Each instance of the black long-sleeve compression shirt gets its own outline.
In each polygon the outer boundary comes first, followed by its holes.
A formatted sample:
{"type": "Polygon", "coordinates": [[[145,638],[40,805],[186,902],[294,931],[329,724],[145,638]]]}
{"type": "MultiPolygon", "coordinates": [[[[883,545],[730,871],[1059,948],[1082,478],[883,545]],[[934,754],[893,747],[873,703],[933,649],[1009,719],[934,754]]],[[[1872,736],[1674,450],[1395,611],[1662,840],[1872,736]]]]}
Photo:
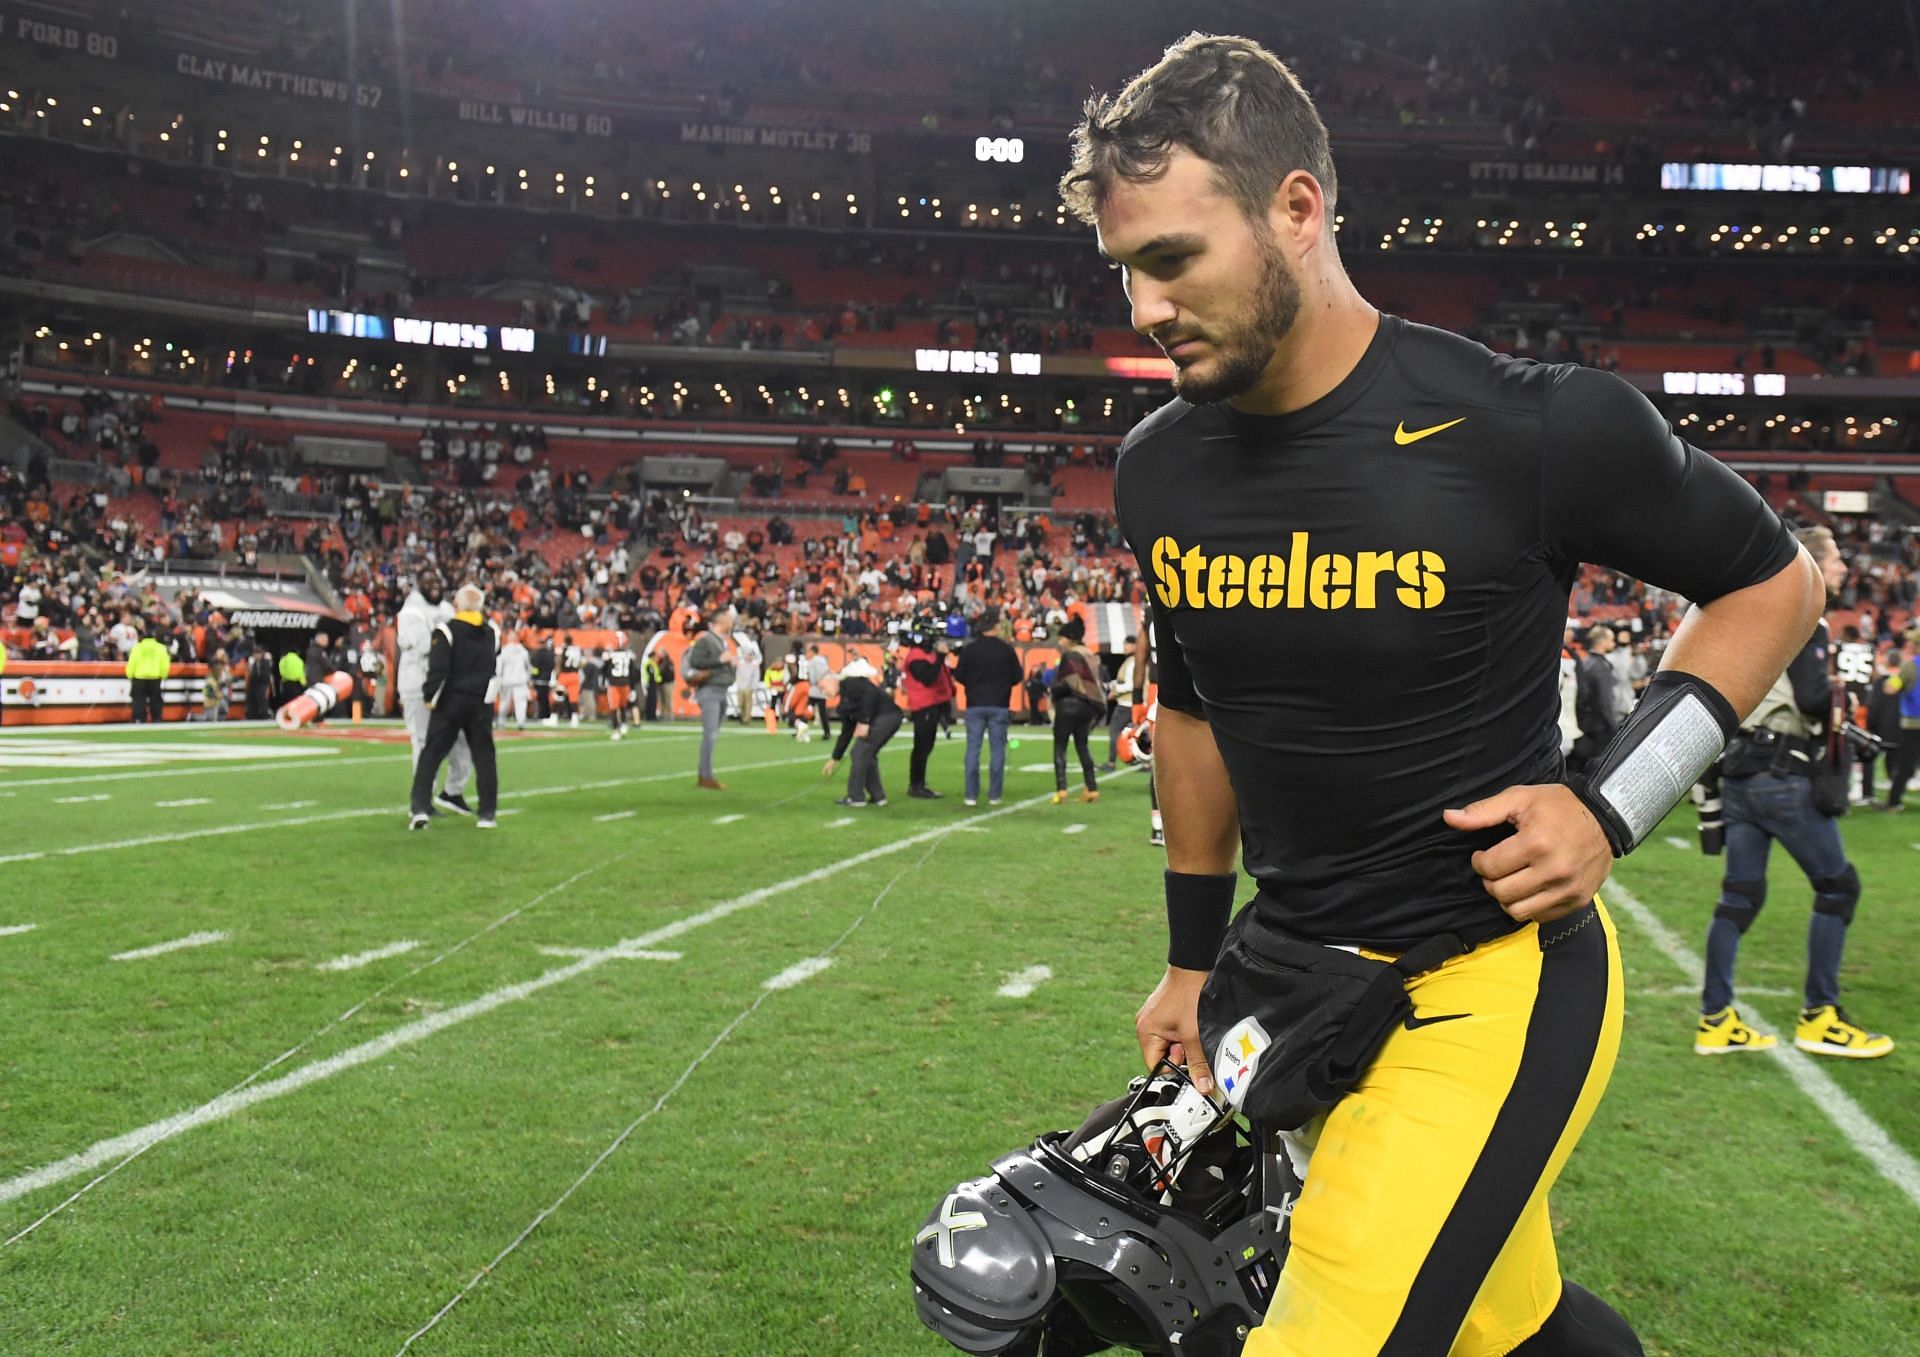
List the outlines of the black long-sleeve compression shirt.
{"type": "Polygon", "coordinates": [[[1280,925],[1321,941],[1395,949],[1447,930],[1484,938],[1516,927],[1484,890],[1469,857],[1509,831],[1463,833],[1446,827],[1441,813],[1512,785],[1560,780],[1558,658],[1572,582],[1582,561],[1595,561],[1704,603],[1773,576],[1798,550],[1783,523],[1736,473],[1683,442],[1642,394],[1609,373],[1505,357],[1450,334],[1385,315],[1363,359],[1333,391],[1299,411],[1268,418],[1175,400],[1134,428],[1115,471],[1118,519],[1144,574],[1156,620],[1161,704],[1208,720],[1238,800],[1244,864],[1280,925]]]}

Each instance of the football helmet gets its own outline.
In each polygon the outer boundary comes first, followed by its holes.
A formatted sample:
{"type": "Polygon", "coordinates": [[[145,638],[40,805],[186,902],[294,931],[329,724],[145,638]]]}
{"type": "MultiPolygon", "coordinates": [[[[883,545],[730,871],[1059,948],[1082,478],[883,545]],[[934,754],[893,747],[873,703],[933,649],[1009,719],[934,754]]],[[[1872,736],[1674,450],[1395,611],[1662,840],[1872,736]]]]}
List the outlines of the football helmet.
{"type": "Polygon", "coordinates": [[[1076,1131],[1051,1132],[994,1162],[991,1175],[961,1183],[941,1200],[914,1239],[911,1270],[917,1311],[923,1323],[963,1352],[989,1357],[1083,1357],[1115,1346],[1161,1357],[1236,1357],[1269,1303],[1285,1257],[1288,1223],[1302,1184],[1283,1146],[1258,1147],[1240,1121],[1201,1092],[1180,1068],[1164,1062],[1150,1075],[1133,1080],[1127,1095],[1099,1106],[1076,1131]]]}
{"type": "Polygon", "coordinates": [[[1121,731],[1118,741],[1118,753],[1120,762],[1152,768],[1153,738],[1157,716],[1157,702],[1143,708],[1136,705],[1133,710],[1135,720],[1121,731]]]}

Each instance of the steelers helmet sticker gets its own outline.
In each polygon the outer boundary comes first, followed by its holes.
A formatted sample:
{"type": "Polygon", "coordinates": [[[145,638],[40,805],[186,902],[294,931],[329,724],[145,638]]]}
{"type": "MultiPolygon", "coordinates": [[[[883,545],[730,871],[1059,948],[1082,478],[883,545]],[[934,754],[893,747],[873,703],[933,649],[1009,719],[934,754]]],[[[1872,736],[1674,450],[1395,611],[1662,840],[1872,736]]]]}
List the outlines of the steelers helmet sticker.
{"type": "Polygon", "coordinates": [[[1261,1056],[1270,1044],[1270,1038],[1257,1019],[1248,1016],[1233,1024],[1215,1051],[1213,1069],[1220,1088],[1235,1111],[1241,1110],[1248,1088],[1255,1077],[1261,1056]]]}

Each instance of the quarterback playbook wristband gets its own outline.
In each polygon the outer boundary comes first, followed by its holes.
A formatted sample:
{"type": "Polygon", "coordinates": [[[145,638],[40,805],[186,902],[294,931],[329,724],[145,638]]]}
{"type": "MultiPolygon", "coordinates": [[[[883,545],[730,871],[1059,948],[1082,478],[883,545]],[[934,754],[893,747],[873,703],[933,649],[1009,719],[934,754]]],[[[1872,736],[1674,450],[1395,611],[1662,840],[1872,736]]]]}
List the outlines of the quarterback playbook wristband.
{"type": "Polygon", "coordinates": [[[1236,874],[1190,874],[1167,870],[1164,875],[1168,922],[1168,965],[1184,969],[1210,971],[1215,964],[1231,915],[1237,881],[1236,874]]]}
{"type": "Polygon", "coordinates": [[[1598,819],[1616,858],[1637,848],[1673,807],[1688,796],[1695,783],[1715,762],[1739,727],[1738,717],[1724,696],[1701,678],[1678,671],[1660,671],[1649,682],[1641,700],[1598,759],[1569,785],[1598,819]]]}

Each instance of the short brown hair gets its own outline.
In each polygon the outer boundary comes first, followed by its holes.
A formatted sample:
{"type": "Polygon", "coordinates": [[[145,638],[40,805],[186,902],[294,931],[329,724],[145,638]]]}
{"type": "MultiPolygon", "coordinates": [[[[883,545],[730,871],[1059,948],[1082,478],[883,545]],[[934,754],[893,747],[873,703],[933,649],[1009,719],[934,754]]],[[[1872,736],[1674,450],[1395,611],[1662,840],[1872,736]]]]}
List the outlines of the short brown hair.
{"type": "Polygon", "coordinates": [[[1326,129],[1311,99],[1291,70],[1268,50],[1250,39],[1192,33],[1169,47],[1160,61],[1132,79],[1118,95],[1097,95],[1085,102],[1083,119],[1071,135],[1072,163],[1058,185],[1062,202],[1078,219],[1092,225],[1118,177],[1145,183],[1163,174],[1172,151],[1181,146],[1213,165],[1217,183],[1251,219],[1263,215],[1280,184],[1294,170],[1306,170],[1319,182],[1330,210],[1337,199],[1337,184],[1326,129]]]}
{"type": "Polygon", "coordinates": [[[1829,527],[1815,526],[1795,531],[1794,535],[1798,543],[1807,549],[1810,554],[1817,554],[1823,544],[1835,542],[1834,535],[1829,527]]]}

